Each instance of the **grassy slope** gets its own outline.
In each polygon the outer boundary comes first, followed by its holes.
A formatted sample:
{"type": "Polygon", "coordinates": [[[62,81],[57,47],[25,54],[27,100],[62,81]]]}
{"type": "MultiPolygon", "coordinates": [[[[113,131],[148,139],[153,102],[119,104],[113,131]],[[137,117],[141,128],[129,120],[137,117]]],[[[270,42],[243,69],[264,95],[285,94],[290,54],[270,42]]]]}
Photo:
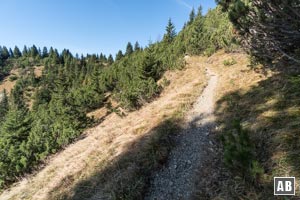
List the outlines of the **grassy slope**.
{"type": "Polygon", "coordinates": [[[184,113],[201,92],[206,83],[204,63],[205,58],[191,58],[191,64],[181,71],[172,71],[165,74],[166,79],[170,80],[170,85],[168,85],[157,99],[141,108],[140,110],[132,112],[122,118],[113,113],[107,116],[101,124],[85,132],[82,139],[71,145],[66,149],[49,159],[48,163],[45,168],[31,177],[25,179],[0,195],[0,199],[65,199],[69,198],[78,199],[84,199],[102,196],[115,197],[121,197],[126,199],[139,198],[145,191],[151,171],[156,169],[165,161],[172,146],[172,142],[169,136],[180,129],[180,122],[184,113]]]}
{"type": "MultiPolygon", "coordinates": [[[[15,85],[17,81],[17,80],[20,76],[20,71],[21,73],[22,69],[18,68],[19,69],[15,69],[11,70],[10,75],[4,78],[2,82],[0,82],[0,92],[1,92],[5,89],[7,92],[9,94],[11,90],[12,90],[15,85]],[[11,80],[11,77],[16,77],[17,79],[15,80],[11,80]]],[[[42,66],[38,66],[40,67],[34,67],[34,72],[36,77],[41,77],[42,75],[42,71],[44,67],[42,66]]],[[[25,70],[22,71],[26,72],[25,71],[25,70]]]]}
{"type": "MultiPolygon", "coordinates": [[[[101,195],[111,197],[121,197],[125,199],[140,198],[147,185],[147,178],[150,172],[158,167],[166,160],[168,152],[172,146],[168,135],[178,128],[183,112],[197,95],[195,91],[203,87],[205,82],[204,66],[208,66],[220,75],[219,86],[217,94],[216,117],[219,124],[216,135],[222,134],[228,131],[233,131],[232,123],[235,119],[239,119],[243,128],[249,129],[256,156],[264,169],[264,174],[254,182],[249,182],[237,177],[226,169],[219,158],[204,163],[204,169],[199,174],[199,190],[195,195],[195,199],[274,199],[273,192],[273,176],[293,176],[300,177],[299,171],[300,161],[298,154],[300,148],[299,144],[300,114],[300,80],[299,73],[285,65],[269,70],[263,70],[259,67],[250,70],[247,55],[239,53],[226,54],[223,52],[219,52],[208,59],[201,58],[201,68],[197,69],[194,65],[188,66],[184,71],[172,72],[167,72],[166,76],[171,82],[158,99],[123,118],[113,114],[106,117],[102,124],[86,132],[85,138],[71,145],[65,150],[51,158],[48,165],[34,176],[23,180],[9,191],[5,191],[0,198],[20,199],[21,196],[31,199],[69,198],[78,199],[92,198],[101,195]],[[232,60],[232,58],[238,63],[228,66],[224,66],[224,60],[232,60]]],[[[222,155],[222,148],[220,148],[220,158],[222,155]]]]}
{"type": "MultiPolygon", "coordinates": [[[[27,74],[30,71],[27,69],[28,70],[24,69],[18,68],[10,71],[10,74],[6,77],[4,78],[2,82],[0,82],[0,96],[1,98],[2,91],[5,90],[6,90],[7,94],[9,95],[11,91],[14,87],[19,78],[27,74]],[[11,78],[14,77],[14,79],[11,78]]],[[[31,109],[33,102],[32,98],[35,91],[35,90],[36,89],[31,87],[26,90],[25,89],[24,98],[29,108],[31,109]]],[[[42,76],[42,72],[44,68],[44,66],[36,66],[32,68],[34,68],[34,73],[36,78],[37,77],[38,78],[42,76]]]]}
{"type": "MultiPolygon", "coordinates": [[[[237,172],[229,172],[221,162],[213,162],[208,164],[207,168],[217,168],[219,169],[204,172],[199,174],[199,176],[209,176],[214,177],[215,183],[210,182],[210,184],[200,181],[198,194],[196,194],[196,199],[274,199],[273,192],[273,176],[295,176],[297,180],[300,176],[300,172],[299,168],[300,164],[299,154],[300,148],[300,79],[299,72],[286,64],[272,69],[264,70],[259,65],[254,69],[247,68],[248,62],[247,55],[237,54],[231,54],[227,55],[220,52],[209,58],[211,67],[218,71],[222,74],[220,78],[222,83],[219,88],[218,93],[218,100],[216,110],[216,116],[220,126],[217,132],[219,135],[229,131],[234,133],[233,120],[239,120],[243,128],[249,130],[250,138],[254,148],[254,154],[264,169],[264,173],[255,180],[251,181],[239,178],[237,172]],[[233,57],[238,63],[231,66],[224,66],[223,62],[233,57]],[[203,190],[204,183],[207,187],[203,190]]],[[[299,188],[298,182],[296,181],[296,188],[299,188]]],[[[221,147],[220,155],[224,154],[221,147]]]]}

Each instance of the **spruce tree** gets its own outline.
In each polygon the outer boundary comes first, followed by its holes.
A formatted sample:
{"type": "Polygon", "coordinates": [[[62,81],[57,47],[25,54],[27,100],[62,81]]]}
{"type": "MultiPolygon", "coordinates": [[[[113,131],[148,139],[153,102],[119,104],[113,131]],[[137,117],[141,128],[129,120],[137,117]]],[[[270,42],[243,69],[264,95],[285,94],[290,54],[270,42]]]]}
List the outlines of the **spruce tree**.
{"type": "Polygon", "coordinates": [[[10,58],[14,58],[14,54],[11,48],[9,48],[9,56],[10,58]]]}
{"type": "Polygon", "coordinates": [[[39,53],[37,48],[34,44],[30,50],[30,56],[32,57],[36,57],[39,53]]]}
{"type": "Polygon", "coordinates": [[[141,50],[140,46],[138,42],[137,40],[134,46],[134,51],[138,51],[141,50]]]}
{"type": "Polygon", "coordinates": [[[3,92],[0,92],[0,125],[1,123],[5,117],[6,114],[9,108],[8,99],[7,93],[5,89],[4,88],[3,92]]]}
{"type": "Polygon", "coordinates": [[[174,39],[176,35],[175,27],[173,23],[172,22],[171,18],[170,18],[166,27],[166,34],[164,36],[164,41],[168,42],[166,43],[171,43],[174,39]]]}
{"type": "Polygon", "coordinates": [[[299,30],[300,24],[300,20],[299,12],[300,14],[299,0],[279,0],[275,1],[269,0],[253,0],[249,1],[243,0],[218,0],[217,2],[223,7],[224,11],[227,11],[229,17],[241,37],[243,46],[254,56],[260,61],[268,64],[272,64],[274,60],[281,59],[286,59],[298,64],[300,63],[300,34],[299,30]]]}
{"type": "Polygon", "coordinates": [[[114,61],[113,56],[110,54],[107,60],[108,64],[112,64],[114,61]]]}
{"type": "Polygon", "coordinates": [[[201,6],[198,10],[197,16],[195,18],[193,23],[191,27],[191,35],[189,38],[189,45],[187,48],[189,52],[189,53],[198,55],[199,54],[204,51],[207,47],[207,43],[208,42],[204,41],[208,39],[203,35],[205,34],[204,25],[204,18],[202,17],[201,8],[201,6]]]}
{"type": "Polygon", "coordinates": [[[119,60],[124,56],[121,50],[120,49],[116,55],[115,60],[118,61],[119,60]]]}
{"type": "Polygon", "coordinates": [[[195,12],[194,7],[193,7],[191,12],[189,16],[189,22],[188,23],[189,25],[192,24],[195,18],[195,12]]]}
{"type": "Polygon", "coordinates": [[[8,51],[7,47],[3,46],[2,49],[1,55],[0,55],[3,60],[5,60],[9,58],[10,57],[9,50],[8,51]]]}
{"type": "Polygon", "coordinates": [[[14,51],[14,57],[17,58],[21,57],[22,56],[21,52],[17,46],[15,46],[14,49],[13,53],[14,51]]]}
{"type": "Polygon", "coordinates": [[[25,169],[27,165],[25,160],[26,160],[23,153],[20,148],[21,144],[26,141],[30,131],[31,125],[31,118],[29,114],[27,109],[23,108],[19,109],[13,106],[8,112],[2,125],[0,132],[1,132],[0,151],[5,150],[3,155],[0,156],[0,174],[5,173],[6,177],[0,177],[8,180],[16,176],[25,169]]]}
{"type": "Polygon", "coordinates": [[[100,62],[104,62],[105,61],[104,58],[103,52],[102,54],[101,52],[99,58],[100,62]]]}
{"type": "Polygon", "coordinates": [[[42,56],[42,58],[44,58],[48,57],[48,52],[47,47],[43,47],[42,56]]]}
{"type": "Polygon", "coordinates": [[[26,45],[25,45],[22,51],[22,55],[26,57],[27,55],[28,57],[28,50],[26,45]]]}
{"type": "Polygon", "coordinates": [[[133,53],[133,47],[131,43],[129,41],[126,47],[126,50],[125,55],[131,55],[129,54],[133,53]]]}

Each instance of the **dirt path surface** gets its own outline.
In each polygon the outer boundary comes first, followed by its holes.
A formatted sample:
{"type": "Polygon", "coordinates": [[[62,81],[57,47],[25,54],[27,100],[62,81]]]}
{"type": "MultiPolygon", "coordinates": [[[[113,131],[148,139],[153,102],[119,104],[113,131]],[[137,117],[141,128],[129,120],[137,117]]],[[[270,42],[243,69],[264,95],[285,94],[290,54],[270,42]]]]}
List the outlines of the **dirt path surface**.
{"type": "Polygon", "coordinates": [[[209,140],[208,136],[215,127],[213,111],[214,113],[215,97],[215,91],[218,81],[218,76],[208,69],[206,69],[206,75],[209,80],[207,85],[202,94],[192,108],[186,115],[186,128],[181,133],[176,136],[175,141],[176,146],[170,154],[170,158],[165,167],[153,175],[150,187],[145,199],[148,200],[169,200],[190,199],[192,196],[197,178],[198,180],[197,173],[201,168],[202,163],[213,150],[213,143],[209,140]]]}

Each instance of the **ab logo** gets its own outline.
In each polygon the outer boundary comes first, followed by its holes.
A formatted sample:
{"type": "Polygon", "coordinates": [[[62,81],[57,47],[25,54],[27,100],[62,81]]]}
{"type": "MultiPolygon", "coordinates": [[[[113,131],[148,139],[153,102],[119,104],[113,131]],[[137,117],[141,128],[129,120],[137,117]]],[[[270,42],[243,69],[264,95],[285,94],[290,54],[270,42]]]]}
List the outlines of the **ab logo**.
{"type": "Polygon", "coordinates": [[[274,177],[274,195],[295,195],[295,177],[274,177]]]}

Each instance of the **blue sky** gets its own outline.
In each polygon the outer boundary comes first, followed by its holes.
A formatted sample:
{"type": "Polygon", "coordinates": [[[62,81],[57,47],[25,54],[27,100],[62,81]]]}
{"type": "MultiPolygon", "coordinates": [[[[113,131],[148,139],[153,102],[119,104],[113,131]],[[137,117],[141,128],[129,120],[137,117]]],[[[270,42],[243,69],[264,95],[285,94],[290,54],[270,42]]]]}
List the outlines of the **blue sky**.
{"type": "Polygon", "coordinates": [[[25,0],[0,0],[1,16],[0,46],[14,47],[16,44],[22,50],[24,45],[31,46],[34,44],[39,47],[47,46],[48,47],[52,46],[56,48],[60,51],[64,48],[70,49],[74,53],[100,53],[111,54],[115,55],[119,49],[124,50],[128,41],[135,43],[136,40],[143,46],[147,45],[150,40],[155,41],[159,39],[163,36],[168,19],[171,18],[178,32],[187,20],[192,7],[196,9],[201,4],[205,13],[207,9],[215,7],[215,0],[25,0]]]}

